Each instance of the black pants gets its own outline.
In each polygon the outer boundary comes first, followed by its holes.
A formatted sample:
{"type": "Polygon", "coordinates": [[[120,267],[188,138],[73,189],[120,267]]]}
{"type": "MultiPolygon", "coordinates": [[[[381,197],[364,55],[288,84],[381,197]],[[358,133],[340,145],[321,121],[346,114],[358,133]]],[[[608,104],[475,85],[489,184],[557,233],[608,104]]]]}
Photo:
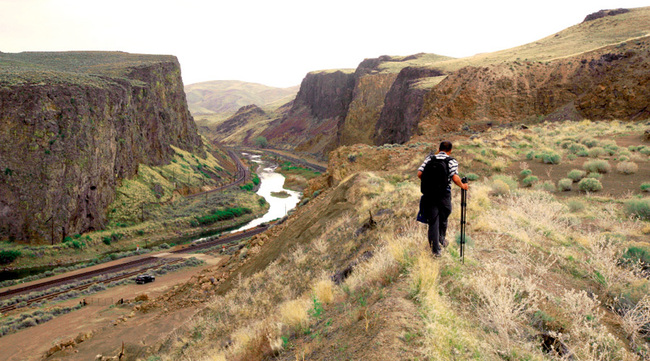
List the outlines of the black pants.
{"type": "Polygon", "coordinates": [[[428,238],[431,249],[434,254],[439,254],[441,249],[441,245],[446,236],[446,232],[448,223],[448,218],[452,211],[451,196],[451,192],[448,192],[439,199],[430,201],[430,214],[428,218],[429,225],[428,234],[428,238]]]}

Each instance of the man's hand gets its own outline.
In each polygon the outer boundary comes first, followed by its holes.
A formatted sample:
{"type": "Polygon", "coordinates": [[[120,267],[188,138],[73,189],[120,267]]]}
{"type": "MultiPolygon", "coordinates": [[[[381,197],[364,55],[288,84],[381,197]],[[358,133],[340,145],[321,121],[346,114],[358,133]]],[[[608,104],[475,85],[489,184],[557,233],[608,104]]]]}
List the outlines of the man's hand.
{"type": "Polygon", "coordinates": [[[455,173],[452,177],[452,181],[463,190],[468,190],[469,186],[468,183],[462,183],[462,181],[460,177],[456,174],[455,173]]]}

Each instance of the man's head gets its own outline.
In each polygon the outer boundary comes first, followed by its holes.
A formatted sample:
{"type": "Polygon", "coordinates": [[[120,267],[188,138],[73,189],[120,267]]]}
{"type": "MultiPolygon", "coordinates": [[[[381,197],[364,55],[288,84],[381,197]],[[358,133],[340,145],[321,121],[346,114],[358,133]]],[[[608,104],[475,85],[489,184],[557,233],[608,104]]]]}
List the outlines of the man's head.
{"type": "Polygon", "coordinates": [[[444,152],[449,153],[451,152],[453,146],[451,142],[446,140],[440,143],[439,150],[444,152]]]}

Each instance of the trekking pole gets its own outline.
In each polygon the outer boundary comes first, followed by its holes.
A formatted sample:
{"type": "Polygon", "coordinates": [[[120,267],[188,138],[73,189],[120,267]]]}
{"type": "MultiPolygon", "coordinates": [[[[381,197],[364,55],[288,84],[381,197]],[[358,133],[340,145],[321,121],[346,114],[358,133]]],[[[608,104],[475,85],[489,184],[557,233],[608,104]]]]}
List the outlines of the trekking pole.
{"type": "MultiPolygon", "coordinates": [[[[461,213],[460,236],[460,255],[463,265],[464,263],[464,256],[465,234],[466,216],[467,196],[467,192],[465,189],[461,189],[461,213]]],[[[461,181],[464,185],[468,182],[466,176],[461,181]]]]}

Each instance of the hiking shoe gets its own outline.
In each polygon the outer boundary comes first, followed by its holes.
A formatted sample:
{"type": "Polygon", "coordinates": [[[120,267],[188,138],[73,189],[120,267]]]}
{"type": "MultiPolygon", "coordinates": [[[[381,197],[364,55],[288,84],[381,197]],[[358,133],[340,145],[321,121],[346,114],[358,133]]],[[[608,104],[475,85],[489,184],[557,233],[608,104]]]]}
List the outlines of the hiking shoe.
{"type": "Polygon", "coordinates": [[[442,239],[441,244],[443,248],[446,248],[449,244],[448,240],[444,239],[442,239]]]}
{"type": "Polygon", "coordinates": [[[433,258],[436,259],[442,257],[441,253],[439,252],[437,253],[433,252],[432,255],[433,253],[433,258]]]}

